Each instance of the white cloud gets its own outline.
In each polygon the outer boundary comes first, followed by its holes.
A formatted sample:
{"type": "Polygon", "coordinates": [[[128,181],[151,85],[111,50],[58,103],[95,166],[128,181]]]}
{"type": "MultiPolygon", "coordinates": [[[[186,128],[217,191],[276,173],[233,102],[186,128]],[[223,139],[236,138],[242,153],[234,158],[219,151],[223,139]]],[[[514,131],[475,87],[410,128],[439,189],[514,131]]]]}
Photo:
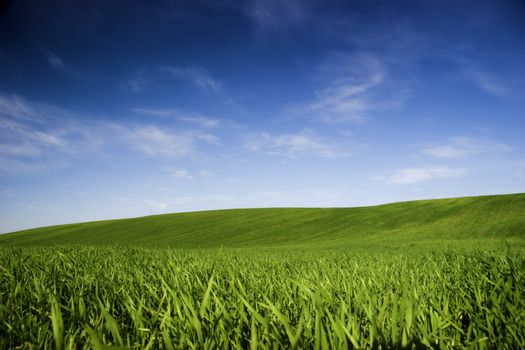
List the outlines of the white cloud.
{"type": "Polygon", "coordinates": [[[189,82],[198,88],[204,91],[209,92],[216,94],[221,95],[223,94],[223,90],[222,83],[214,78],[204,69],[200,67],[182,67],[166,66],[162,66],[158,68],[158,72],[163,75],[171,76],[173,78],[178,79],[185,80],[189,82]]]}
{"type": "Polygon", "coordinates": [[[204,141],[209,144],[213,145],[218,146],[222,145],[221,139],[216,136],[208,133],[197,133],[196,135],[196,139],[197,138],[204,141]]]}
{"type": "Polygon", "coordinates": [[[205,204],[206,206],[213,207],[218,203],[227,202],[235,200],[236,196],[217,194],[216,195],[198,196],[176,196],[168,198],[156,199],[150,199],[145,201],[146,204],[159,210],[162,210],[176,206],[185,205],[183,206],[192,205],[200,205],[205,204]]]}
{"type": "Polygon", "coordinates": [[[268,31],[283,30],[290,26],[301,23],[310,16],[310,11],[306,8],[307,2],[298,0],[290,0],[286,1],[274,0],[256,0],[244,2],[241,8],[257,25],[261,30],[268,31]]]}
{"type": "Polygon", "coordinates": [[[411,168],[405,168],[397,170],[395,173],[385,179],[381,177],[386,183],[393,184],[414,184],[429,181],[434,179],[455,178],[464,176],[469,171],[464,168],[454,168],[434,166],[429,167],[411,168]]]}
{"type": "Polygon", "coordinates": [[[191,173],[185,170],[173,170],[171,173],[172,176],[176,178],[187,179],[193,179],[194,177],[194,175],[190,174],[191,173]]]}
{"type": "Polygon", "coordinates": [[[29,132],[28,137],[42,144],[63,147],[65,146],[65,142],[60,136],[49,133],[38,131],[34,131],[30,133],[29,132]]]}
{"type": "Polygon", "coordinates": [[[497,96],[502,96],[507,93],[507,89],[498,81],[492,76],[488,73],[483,71],[472,68],[464,68],[463,73],[464,77],[472,83],[479,87],[481,89],[490,94],[497,96]]]}
{"type": "Polygon", "coordinates": [[[178,119],[182,121],[191,123],[195,123],[203,127],[209,128],[213,128],[218,126],[219,125],[219,121],[215,119],[198,116],[189,116],[185,117],[179,117],[178,119]]]}
{"type": "Polygon", "coordinates": [[[438,158],[458,158],[463,157],[468,153],[464,148],[458,147],[454,145],[441,145],[439,146],[434,146],[425,148],[421,150],[421,154],[422,153],[438,158]]]}
{"type": "Polygon", "coordinates": [[[136,113],[148,115],[158,117],[169,118],[173,117],[175,118],[179,118],[183,113],[181,110],[177,109],[154,109],[134,108],[130,108],[129,110],[136,113]]]}
{"type": "Polygon", "coordinates": [[[339,184],[325,187],[310,187],[284,191],[270,189],[258,190],[253,193],[246,194],[251,198],[259,199],[259,203],[266,206],[311,206],[315,207],[344,206],[350,205],[351,201],[358,197],[363,192],[353,189],[347,185],[343,185],[339,184]]]}
{"type": "Polygon", "coordinates": [[[75,148],[73,143],[78,143],[83,140],[74,140],[73,135],[79,129],[62,119],[66,115],[65,111],[50,106],[32,103],[17,96],[8,96],[0,95],[0,154],[3,158],[3,162],[8,162],[18,169],[26,167],[16,166],[26,163],[29,159],[59,153],[64,155],[74,153],[75,148]]]}
{"type": "Polygon", "coordinates": [[[126,87],[136,93],[140,93],[140,92],[144,91],[147,86],[152,81],[157,80],[160,78],[153,79],[150,73],[149,74],[150,69],[145,69],[136,72],[131,78],[127,79],[121,83],[121,86],[126,87]]]}
{"type": "Polygon", "coordinates": [[[203,203],[207,205],[213,206],[214,203],[235,200],[236,198],[235,196],[227,195],[222,195],[218,195],[200,196],[190,196],[176,197],[170,200],[170,203],[178,205],[185,204],[199,204],[203,203]]]}
{"type": "MultiPolygon", "coordinates": [[[[0,171],[10,173],[31,172],[35,169],[47,168],[59,165],[68,165],[72,160],[92,154],[101,148],[116,150],[123,147],[129,152],[131,150],[151,156],[182,157],[193,154],[199,145],[207,144],[214,146],[221,145],[221,140],[212,133],[189,129],[175,129],[153,123],[139,124],[111,122],[74,113],[49,105],[32,102],[16,96],[8,96],[0,94],[0,158],[1,164],[0,171]]],[[[201,124],[207,120],[199,120],[201,124]]]]}
{"type": "Polygon", "coordinates": [[[58,69],[62,69],[66,67],[65,63],[64,62],[60,57],[50,50],[45,48],[41,48],[42,51],[48,63],[53,67],[58,69]]]}
{"type": "Polygon", "coordinates": [[[295,158],[301,156],[314,156],[331,159],[341,157],[346,157],[352,155],[352,148],[346,143],[341,141],[337,142],[323,139],[319,137],[316,133],[310,130],[304,130],[298,133],[292,134],[271,135],[265,132],[246,136],[246,145],[249,150],[263,152],[272,155],[282,156],[288,158],[295,158]]]}
{"type": "Polygon", "coordinates": [[[25,143],[12,144],[8,143],[4,144],[5,143],[0,143],[0,155],[7,156],[23,157],[32,156],[36,156],[41,154],[41,150],[35,145],[29,143],[25,143]]]}
{"type": "Polygon", "coordinates": [[[9,96],[0,95],[0,117],[5,118],[0,122],[6,123],[10,121],[5,119],[6,118],[19,119],[31,121],[36,121],[35,114],[34,110],[29,105],[25,100],[21,99],[17,95],[9,96]]]}
{"type": "Polygon", "coordinates": [[[74,196],[92,196],[93,194],[94,193],[84,191],[81,191],[77,192],[72,192],[71,195],[74,196]]]}
{"type": "Polygon", "coordinates": [[[16,195],[16,191],[12,189],[5,189],[0,192],[1,195],[7,197],[12,197],[16,195]]]}
{"type": "Polygon", "coordinates": [[[134,128],[128,128],[121,125],[115,125],[115,128],[118,132],[123,140],[125,140],[130,147],[148,155],[155,156],[163,155],[173,157],[181,157],[187,155],[193,151],[194,146],[193,137],[189,134],[169,132],[154,126],[148,125],[139,126],[134,128]]]}
{"type": "Polygon", "coordinates": [[[133,91],[138,93],[143,91],[152,83],[157,81],[174,80],[184,81],[194,86],[204,92],[213,94],[221,97],[225,97],[225,93],[221,82],[213,77],[208,71],[200,67],[159,66],[155,68],[146,68],[136,72],[132,77],[123,82],[124,85],[128,87],[133,91]]]}
{"type": "Polygon", "coordinates": [[[171,176],[178,179],[182,179],[191,180],[200,177],[200,178],[205,177],[211,176],[212,172],[204,170],[196,171],[189,171],[184,169],[180,169],[168,168],[164,170],[171,176]]]}
{"type": "Polygon", "coordinates": [[[119,124],[112,124],[112,127],[116,133],[118,138],[124,141],[127,146],[144,154],[152,156],[184,157],[194,153],[197,145],[199,141],[216,146],[221,145],[221,140],[214,135],[191,130],[182,130],[178,131],[163,127],[148,124],[129,127],[119,124]]]}
{"type": "Polygon", "coordinates": [[[480,89],[492,95],[500,97],[505,95],[508,90],[504,83],[496,78],[492,74],[482,67],[475,61],[463,56],[455,55],[449,55],[444,57],[456,65],[457,65],[460,77],[468,81],[480,89]]]}
{"type": "Polygon", "coordinates": [[[476,154],[486,153],[502,152],[510,150],[510,147],[502,143],[489,139],[488,139],[461,136],[452,138],[446,144],[433,144],[425,146],[419,151],[422,153],[437,158],[459,158],[476,154]]]}
{"type": "Polygon", "coordinates": [[[146,204],[150,206],[160,210],[165,209],[169,206],[169,203],[165,202],[166,201],[152,200],[145,200],[146,204]]]}
{"type": "Polygon", "coordinates": [[[24,160],[20,160],[15,157],[8,155],[4,155],[0,154],[0,174],[14,174],[29,173],[38,171],[47,166],[47,164],[40,163],[30,162],[24,160]]]}
{"type": "Polygon", "coordinates": [[[205,117],[199,114],[191,112],[186,112],[179,109],[172,108],[164,109],[152,109],[132,108],[131,111],[142,114],[149,115],[166,118],[174,118],[178,120],[183,122],[192,123],[205,128],[214,128],[220,125],[219,120],[212,118],[205,117]]]}
{"type": "Polygon", "coordinates": [[[368,119],[368,112],[379,109],[384,105],[386,101],[378,102],[373,90],[383,83],[385,75],[385,69],[382,63],[374,55],[361,53],[353,55],[336,55],[319,68],[319,74],[323,80],[328,80],[321,89],[315,92],[316,97],[313,101],[299,106],[291,107],[290,112],[297,115],[311,115],[319,120],[327,122],[354,122],[359,123],[368,119]]]}

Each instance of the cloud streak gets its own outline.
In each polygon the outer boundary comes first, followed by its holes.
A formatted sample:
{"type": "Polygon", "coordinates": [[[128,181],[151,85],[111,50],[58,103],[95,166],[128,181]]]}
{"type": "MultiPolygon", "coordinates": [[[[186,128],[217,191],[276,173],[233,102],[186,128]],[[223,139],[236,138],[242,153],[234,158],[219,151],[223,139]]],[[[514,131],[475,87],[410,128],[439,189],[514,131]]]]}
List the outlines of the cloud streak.
{"type": "Polygon", "coordinates": [[[70,152],[71,149],[68,144],[68,136],[75,131],[72,126],[58,127],[52,127],[48,126],[48,121],[55,118],[59,118],[63,117],[65,113],[57,109],[42,105],[32,104],[27,101],[16,96],[4,96],[0,95],[0,155],[7,156],[29,157],[41,155],[50,151],[70,152]]]}
{"type": "Polygon", "coordinates": [[[493,74],[480,66],[478,63],[464,56],[453,55],[449,55],[444,58],[456,65],[459,72],[460,77],[471,83],[479,89],[489,94],[498,97],[506,96],[508,89],[503,82],[495,78],[493,74]]]}
{"type": "Polygon", "coordinates": [[[224,91],[221,82],[214,78],[204,69],[200,67],[180,67],[166,66],[162,66],[158,68],[158,72],[163,75],[170,76],[176,79],[185,80],[189,82],[196,87],[202,90],[202,91],[218,95],[223,95],[224,91]]]}
{"type": "Polygon", "coordinates": [[[15,95],[10,96],[4,95],[0,95],[0,112],[4,123],[7,122],[7,118],[15,120],[37,121],[34,110],[22,99],[15,95]]]}
{"type": "Polygon", "coordinates": [[[476,138],[470,137],[460,136],[451,138],[447,143],[441,144],[432,144],[424,147],[419,151],[423,154],[437,158],[461,158],[478,154],[485,154],[509,151],[511,147],[499,142],[493,140],[476,138]]]}
{"type": "Polygon", "coordinates": [[[193,152],[194,148],[194,140],[190,134],[178,133],[166,131],[157,127],[148,125],[146,126],[139,126],[131,129],[121,125],[114,126],[116,132],[125,142],[129,147],[147,155],[154,156],[159,156],[180,157],[185,156],[193,152]]]}
{"type": "Polygon", "coordinates": [[[267,154],[291,159],[301,157],[307,157],[311,156],[332,159],[351,156],[354,149],[348,143],[339,141],[323,139],[313,131],[307,129],[297,133],[273,135],[264,132],[248,135],[246,138],[246,148],[251,151],[262,152],[267,154]]]}
{"type": "Polygon", "coordinates": [[[464,69],[463,74],[465,78],[478,87],[482,90],[490,94],[500,97],[506,95],[507,91],[507,88],[493,77],[489,73],[471,68],[467,68],[469,69],[464,69]]]}
{"type": "Polygon", "coordinates": [[[468,170],[464,168],[453,168],[441,166],[428,166],[430,167],[408,168],[403,168],[398,170],[386,178],[382,178],[386,184],[398,184],[402,185],[422,183],[437,179],[457,178],[463,176],[468,173],[468,170]]]}
{"type": "Polygon", "coordinates": [[[145,201],[145,204],[158,210],[164,210],[170,208],[176,208],[177,206],[192,205],[200,205],[204,204],[212,207],[220,203],[223,205],[224,202],[229,202],[234,200],[238,197],[235,196],[219,194],[214,195],[200,196],[177,196],[169,198],[155,199],[149,199],[145,201]]]}
{"type": "Polygon", "coordinates": [[[59,69],[65,69],[66,65],[62,59],[56,54],[50,50],[45,48],[41,48],[42,52],[48,63],[48,64],[54,68],[59,69]]]}
{"type": "Polygon", "coordinates": [[[310,11],[307,7],[308,1],[292,0],[287,1],[273,0],[255,0],[242,2],[241,9],[248,17],[252,19],[259,29],[263,31],[273,31],[284,30],[291,26],[302,23],[310,16],[310,11]]]}
{"type": "Polygon", "coordinates": [[[163,81],[170,81],[170,80],[189,83],[203,92],[214,95],[221,96],[225,96],[225,92],[223,88],[222,82],[216,79],[206,70],[204,68],[192,66],[188,67],[168,66],[164,65],[153,68],[146,68],[137,72],[130,78],[124,81],[122,85],[126,86],[136,93],[144,92],[152,83],[163,81]]]}
{"type": "Polygon", "coordinates": [[[199,114],[195,113],[190,113],[183,111],[179,109],[148,109],[134,108],[130,111],[137,113],[165,118],[173,118],[185,122],[189,123],[193,123],[206,128],[214,128],[219,126],[220,122],[218,119],[211,118],[205,117],[199,114]]]}
{"type": "Polygon", "coordinates": [[[178,179],[191,180],[198,178],[207,177],[211,175],[212,173],[208,171],[203,170],[197,171],[191,171],[184,169],[170,168],[166,168],[165,170],[168,174],[174,178],[178,179]]]}
{"type": "Polygon", "coordinates": [[[119,154],[136,153],[154,157],[182,158],[195,154],[200,146],[205,145],[216,147],[223,143],[219,137],[204,130],[215,125],[214,121],[194,116],[188,117],[180,117],[184,123],[189,124],[192,128],[173,127],[155,123],[121,123],[104,119],[96,119],[48,105],[35,103],[16,96],[0,95],[0,161],[2,165],[0,171],[13,173],[52,166],[57,162],[68,162],[88,156],[103,148],[105,152],[112,152],[119,154]]]}
{"type": "Polygon", "coordinates": [[[318,69],[318,74],[325,82],[323,87],[315,91],[315,97],[313,101],[290,108],[292,114],[297,115],[312,116],[317,120],[329,123],[351,122],[361,123],[367,120],[369,112],[380,108],[386,101],[378,102],[375,93],[384,81],[385,77],[385,67],[375,55],[360,53],[351,55],[345,54],[335,55],[318,69]]]}

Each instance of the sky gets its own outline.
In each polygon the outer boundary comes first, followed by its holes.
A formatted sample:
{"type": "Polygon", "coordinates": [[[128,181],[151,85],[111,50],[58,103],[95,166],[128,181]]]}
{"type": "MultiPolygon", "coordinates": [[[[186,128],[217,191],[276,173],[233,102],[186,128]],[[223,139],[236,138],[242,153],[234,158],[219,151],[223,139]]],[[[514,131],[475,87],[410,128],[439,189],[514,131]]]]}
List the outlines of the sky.
{"type": "Polygon", "coordinates": [[[521,1],[421,1],[251,0],[185,1],[97,0],[0,0],[0,233],[47,225],[185,211],[253,207],[349,207],[418,199],[525,192],[525,4],[521,1]]]}

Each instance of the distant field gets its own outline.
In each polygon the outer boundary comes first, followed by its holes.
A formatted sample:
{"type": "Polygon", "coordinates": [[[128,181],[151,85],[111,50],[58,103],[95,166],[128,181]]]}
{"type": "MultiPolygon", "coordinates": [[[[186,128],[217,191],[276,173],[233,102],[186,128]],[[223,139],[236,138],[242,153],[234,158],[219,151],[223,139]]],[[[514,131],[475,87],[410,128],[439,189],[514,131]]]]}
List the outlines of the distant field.
{"type": "Polygon", "coordinates": [[[374,207],[331,209],[246,209],[173,214],[40,228],[0,236],[0,348],[35,349],[208,349],[223,348],[254,349],[473,348],[524,348],[525,338],[525,194],[518,194],[396,203],[374,207]]]}
{"type": "Polygon", "coordinates": [[[514,247],[525,247],[525,194],[473,197],[405,202],[370,207],[352,208],[321,208],[303,209],[289,208],[224,210],[170,214],[119,220],[103,221],[39,228],[0,236],[0,245],[37,246],[49,246],[63,244],[129,245],[141,247],[194,249],[211,248],[329,248],[348,249],[390,248],[413,246],[435,248],[439,246],[482,247],[510,244],[514,247]]]}

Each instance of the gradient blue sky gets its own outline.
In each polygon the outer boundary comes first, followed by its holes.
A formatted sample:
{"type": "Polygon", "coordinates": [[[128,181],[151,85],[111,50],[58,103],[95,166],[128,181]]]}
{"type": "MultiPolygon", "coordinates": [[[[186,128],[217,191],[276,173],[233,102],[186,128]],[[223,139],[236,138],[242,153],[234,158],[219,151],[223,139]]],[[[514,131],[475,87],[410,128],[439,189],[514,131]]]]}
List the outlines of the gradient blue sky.
{"type": "Polygon", "coordinates": [[[290,206],[355,206],[423,198],[525,192],[525,4],[520,1],[317,1],[280,0],[222,1],[12,0],[0,4],[0,232],[44,225],[171,212],[220,208],[290,206]]]}

